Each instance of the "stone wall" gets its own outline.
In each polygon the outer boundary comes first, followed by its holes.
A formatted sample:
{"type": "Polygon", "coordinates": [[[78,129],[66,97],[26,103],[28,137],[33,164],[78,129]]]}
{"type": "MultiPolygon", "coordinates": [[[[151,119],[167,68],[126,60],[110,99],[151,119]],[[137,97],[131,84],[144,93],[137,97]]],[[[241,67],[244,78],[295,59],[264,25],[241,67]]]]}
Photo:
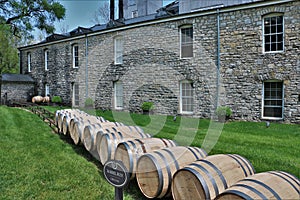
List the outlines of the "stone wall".
{"type": "Polygon", "coordinates": [[[9,82],[5,82],[1,84],[0,83],[1,91],[1,102],[0,103],[5,104],[6,104],[10,101],[20,101],[22,102],[27,101],[31,101],[31,99],[34,93],[34,84],[32,83],[19,83],[9,82]]]}
{"type": "MultiPolygon", "coordinates": [[[[89,97],[95,100],[95,107],[105,109],[114,109],[114,92],[113,83],[120,80],[123,84],[124,94],[124,111],[140,111],[141,101],[153,101],[155,105],[155,113],[170,114],[179,113],[180,95],[180,81],[189,80],[193,82],[194,98],[194,111],[192,115],[206,118],[211,116],[215,108],[217,76],[217,13],[192,17],[186,15],[185,19],[172,20],[143,26],[112,30],[71,40],[36,46],[22,51],[23,58],[28,52],[32,52],[32,70],[31,75],[37,80],[39,93],[44,93],[44,83],[50,84],[51,95],[61,95],[64,102],[72,103],[72,84],[75,82],[80,84],[80,105],[84,106],[84,100],[89,97]],[[193,50],[194,58],[180,59],[180,34],[179,27],[187,24],[192,25],[194,38],[193,50]],[[124,43],[123,65],[114,65],[114,40],[116,36],[123,38],[124,43]],[[72,69],[72,47],[74,43],[78,44],[80,53],[79,60],[80,65],[78,69],[72,69]],[[43,60],[44,49],[49,49],[50,53],[49,71],[45,72],[43,60]],[[89,57],[84,57],[87,52],[89,57]]],[[[300,89],[299,32],[300,21],[299,1],[269,6],[245,9],[220,13],[220,89],[219,105],[229,105],[233,111],[233,119],[257,121],[261,120],[262,104],[262,87],[265,80],[275,79],[284,81],[284,92],[285,99],[284,118],[286,122],[300,123],[300,109],[298,97],[300,89]],[[281,53],[262,53],[262,17],[266,14],[283,11],[285,22],[285,50],[281,53]]],[[[27,60],[23,59],[23,69],[25,69],[27,60]]]]}

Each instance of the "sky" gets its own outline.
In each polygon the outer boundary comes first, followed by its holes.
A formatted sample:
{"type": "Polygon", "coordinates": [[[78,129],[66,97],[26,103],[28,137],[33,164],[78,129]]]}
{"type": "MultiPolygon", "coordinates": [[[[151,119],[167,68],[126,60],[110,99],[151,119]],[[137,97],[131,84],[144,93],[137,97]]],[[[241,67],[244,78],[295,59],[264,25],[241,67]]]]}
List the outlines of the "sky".
{"type": "MultiPolygon", "coordinates": [[[[96,24],[90,21],[93,17],[97,9],[106,2],[109,2],[109,0],[56,0],[59,2],[66,8],[66,15],[64,20],[55,23],[56,33],[61,33],[61,27],[67,28],[69,32],[70,31],[78,27],[78,26],[85,27],[90,27],[96,24]]],[[[175,0],[164,0],[164,5],[174,1],[175,0]]]]}

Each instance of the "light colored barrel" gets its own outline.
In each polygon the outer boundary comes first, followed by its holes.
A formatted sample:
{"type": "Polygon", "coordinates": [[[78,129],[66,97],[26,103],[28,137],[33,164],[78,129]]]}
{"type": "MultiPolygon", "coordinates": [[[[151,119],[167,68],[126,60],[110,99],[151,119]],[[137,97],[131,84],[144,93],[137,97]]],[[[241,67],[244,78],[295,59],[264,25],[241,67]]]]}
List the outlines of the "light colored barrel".
{"type": "Polygon", "coordinates": [[[39,96],[34,96],[32,99],[32,103],[38,103],[43,102],[44,98],[45,97],[39,96]]]}
{"type": "Polygon", "coordinates": [[[78,145],[82,143],[83,145],[83,133],[85,126],[84,121],[80,120],[75,122],[74,123],[74,129],[73,127],[74,133],[73,131],[72,137],[74,144],[78,145]]]}
{"type": "Polygon", "coordinates": [[[248,176],[253,175],[255,172],[250,162],[241,156],[237,155],[225,154],[219,154],[217,155],[213,155],[194,162],[176,172],[173,177],[172,192],[173,197],[175,200],[186,199],[215,199],[215,197],[232,185],[248,176]]]}
{"type": "Polygon", "coordinates": [[[96,150],[96,144],[97,140],[96,139],[96,135],[101,133],[105,131],[102,130],[110,129],[109,128],[117,126],[117,124],[113,122],[102,122],[104,123],[100,123],[92,124],[94,123],[87,125],[84,129],[83,136],[84,140],[84,144],[85,148],[89,151],[96,150]]]}
{"type": "Polygon", "coordinates": [[[139,139],[129,140],[125,142],[119,143],[116,149],[115,156],[114,160],[118,160],[122,161],[130,173],[130,177],[131,179],[135,177],[137,162],[140,156],[144,155],[146,153],[150,153],[157,150],[168,147],[172,147],[177,146],[175,142],[172,140],[161,138],[141,138],[143,139],[139,139]]]}
{"type": "Polygon", "coordinates": [[[248,177],[238,182],[226,190],[217,197],[218,200],[233,200],[254,199],[275,199],[279,200],[284,199],[300,199],[300,181],[294,176],[286,172],[280,171],[270,171],[256,174],[248,177]]]}
{"type": "Polygon", "coordinates": [[[171,192],[171,188],[172,178],[174,173],[182,168],[186,165],[191,163],[199,159],[206,157],[207,154],[204,150],[197,147],[188,147],[178,146],[176,147],[166,148],[142,155],[139,159],[137,165],[137,170],[136,177],[138,185],[141,191],[146,197],[151,198],[161,198],[165,196],[169,196],[171,192]]]}
{"type": "Polygon", "coordinates": [[[104,165],[108,160],[113,159],[114,159],[115,153],[117,146],[120,142],[123,142],[131,139],[140,138],[148,138],[152,137],[148,134],[137,132],[131,131],[133,132],[112,132],[104,134],[101,136],[99,141],[100,141],[97,145],[97,150],[100,160],[100,162],[104,165]]]}

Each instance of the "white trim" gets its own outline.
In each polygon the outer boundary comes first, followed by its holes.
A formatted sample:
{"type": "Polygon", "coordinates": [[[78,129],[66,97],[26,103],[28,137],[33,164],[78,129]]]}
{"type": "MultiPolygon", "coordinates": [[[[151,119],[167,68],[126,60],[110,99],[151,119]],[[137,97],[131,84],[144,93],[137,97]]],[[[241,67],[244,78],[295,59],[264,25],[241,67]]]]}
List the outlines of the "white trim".
{"type": "Polygon", "coordinates": [[[184,25],[179,27],[180,31],[179,30],[180,34],[180,59],[189,59],[194,57],[194,51],[193,53],[194,47],[194,29],[192,24],[188,24],[190,25],[184,25]],[[192,56],[188,57],[182,57],[182,29],[188,29],[191,28],[192,30],[192,34],[193,38],[192,39],[192,56]]]}
{"type": "Polygon", "coordinates": [[[114,38],[114,63],[117,64],[123,64],[123,40],[122,36],[118,36],[114,38]]]}
{"type": "Polygon", "coordinates": [[[72,104],[74,107],[78,107],[80,103],[79,94],[79,84],[77,83],[73,83],[72,94],[73,92],[72,97],[72,104]],[[78,106],[76,103],[76,95],[77,97],[76,92],[76,88],[74,87],[78,86],[78,106]]]}
{"type": "Polygon", "coordinates": [[[79,46],[77,44],[73,44],[72,47],[72,64],[73,68],[78,68],[79,66],[79,46]],[[75,62],[76,64],[75,59],[75,47],[77,47],[77,51],[78,55],[77,57],[78,61],[78,65],[76,67],[75,62]]]}
{"type": "MultiPolygon", "coordinates": [[[[150,25],[167,22],[196,17],[204,16],[218,13],[217,9],[211,9],[213,10],[208,10],[196,12],[187,13],[176,16],[161,19],[157,19],[130,25],[108,29],[103,30],[87,34],[69,38],[59,40],[46,43],[30,45],[31,46],[20,47],[19,50],[25,50],[33,48],[40,47],[53,44],[70,41],[92,36],[99,35],[106,33],[124,30],[138,27],[150,25]]],[[[252,4],[241,5],[237,6],[233,6],[221,8],[218,8],[219,12],[219,13],[223,13],[241,10],[261,7],[287,3],[295,1],[293,0],[277,0],[275,1],[266,1],[256,2],[252,4]]]]}
{"type": "Polygon", "coordinates": [[[114,83],[114,108],[117,110],[122,110],[124,105],[123,96],[123,83],[121,81],[117,81],[115,82],[114,83]],[[117,90],[121,89],[122,97],[121,96],[122,103],[121,101],[122,106],[117,105],[118,99],[118,93],[121,92],[117,90]]]}
{"type": "Polygon", "coordinates": [[[284,92],[285,88],[284,86],[284,82],[280,80],[267,80],[263,82],[262,87],[262,100],[261,115],[261,119],[270,120],[282,120],[284,117],[284,92]],[[264,116],[264,109],[265,105],[264,104],[265,98],[264,93],[265,87],[265,83],[267,83],[268,82],[274,82],[278,83],[281,82],[282,84],[282,104],[281,106],[282,110],[281,117],[268,117],[264,116]]]}
{"type": "MultiPolygon", "coordinates": [[[[282,53],[285,51],[285,20],[284,13],[280,12],[273,12],[262,16],[262,27],[263,39],[262,37],[263,42],[262,51],[263,54],[282,53]],[[282,35],[282,50],[276,51],[272,51],[270,48],[270,51],[266,51],[265,48],[265,32],[264,34],[265,28],[265,23],[264,23],[266,18],[277,17],[279,16],[282,16],[282,35]]],[[[276,33],[277,35],[277,32],[276,33]]]]}
{"type": "Polygon", "coordinates": [[[27,54],[27,66],[28,72],[31,72],[31,54],[29,51],[27,54]]]}
{"type": "Polygon", "coordinates": [[[48,59],[49,54],[49,50],[47,49],[45,49],[44,52],[44,65],[45,71],[48,71],[49,70],[48,66],[49,68],[48,63],[49,57],[48,59]]]}
{"type": "Polygon", "coordinates": [[[50,94],[50,86],[47,84],[45,84],[45,96],[51,95],[50,94]]]}
{"type": "MultiPolygon", "coordinates": [[[[179,99],[180,105],[179,104],[180,113],[183,114],[192,114],[195,112],[191,111],[183,111],[182,108],[183,107],[182,102],[182,84],[184,83],[188,83],[192,84],[193,82],[189,80],[183,80],[181,81],[180,82],[180,101],[179,99]]],[[[192,110],[194,110],[194,89],[192,88],[193,93],[192,94],[192,101],[193,99],[192,105],[192,107],[193,105],[192,110]]]]}

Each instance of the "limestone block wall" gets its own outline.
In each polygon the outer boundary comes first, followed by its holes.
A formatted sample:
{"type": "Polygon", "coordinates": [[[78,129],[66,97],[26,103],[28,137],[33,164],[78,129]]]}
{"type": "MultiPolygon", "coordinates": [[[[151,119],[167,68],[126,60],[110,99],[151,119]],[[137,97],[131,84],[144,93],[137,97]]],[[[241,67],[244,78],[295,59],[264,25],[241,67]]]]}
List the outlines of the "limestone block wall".
{"type": "MultiPolygon", "coordinates": [[[[29,47],[21,51],[23,57],[22,62],[24,73],[26,72],[26,55],[29,51],[32,55],[32,69],[30,73],[37,82],[38,93],[43,94],[45,83],[50,85],[51,95],[62,95],[63,101],[72,104],[72,85],[78,82],[80,91],[80,106],[84,105],[85,98],[91,97],[95,102],[96,108],[109,109],[114,109],[114,82],[119,81],[123,83],[123,111],[139,112],[142,101],[152,101],[155,105],[155,112],[161,114],[179,114],[180,96],[180,81],[189,80],[193,82],[194,104],[192,116],[208,118],[213,114],[215,108],[217,96],[217,12],[212,12],[211,14],[192,16],[188,15],[184,18],[172,19],[155,23],[127,28],[123,27],[51,43],[47,43],[29,47]],[[180,59],[180,29],[181,25],[193,25],[193,58],[180,59]],[[123,37],[123,64],[114,64],[114,37],[123,37]],[[75,69],[72,66],[72,44],[77,44],[79,48],[79,67],[75,69]],[[49,49],[49,71],[44,70],[44,49],[49,49]]],[[[300,104],[299,100],[300,86],[300,63],[299,59],[300,45],[299,36],[300,28],[300,1],[295,1],[276,5],[226,11],[220,12],[220,66],[219,105],[229,105],[233,111],[233,119],[241,120],[260,121],[262,110],[262,90],[264,81],[276,79],[284,82],[284,122],[300,123],[300,104]],[[279,12],[284,14],[285,46],[284,51],[279,53],[263,53],[263,43],[262,23],[264,15],[279,12]]]]}

